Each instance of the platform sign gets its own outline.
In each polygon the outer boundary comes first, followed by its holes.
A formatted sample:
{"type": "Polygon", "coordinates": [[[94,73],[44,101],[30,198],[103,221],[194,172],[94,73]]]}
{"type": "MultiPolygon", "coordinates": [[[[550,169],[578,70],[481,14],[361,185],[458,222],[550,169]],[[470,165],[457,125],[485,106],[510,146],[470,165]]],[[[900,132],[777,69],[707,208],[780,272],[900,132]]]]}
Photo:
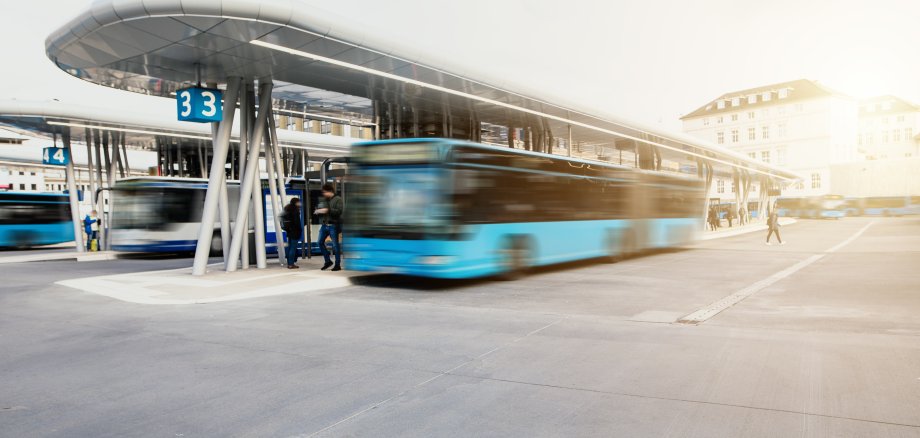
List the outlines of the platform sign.
{"type": "Polygon", "coordinates": [[[217,89],[213,89],[197,87],[189,88],[178,90],[176,94],[178,120],[204,123],[211,122],[219,122],[222,118],[222,92],[217,89]]]}
{"type": "Polygon", "coordinates": [[[43,157],[42,161],[44,165],[66,166],[70,161],[70,155],[66,149],[54,147],[45,147],[43,150],[43,157]]]}

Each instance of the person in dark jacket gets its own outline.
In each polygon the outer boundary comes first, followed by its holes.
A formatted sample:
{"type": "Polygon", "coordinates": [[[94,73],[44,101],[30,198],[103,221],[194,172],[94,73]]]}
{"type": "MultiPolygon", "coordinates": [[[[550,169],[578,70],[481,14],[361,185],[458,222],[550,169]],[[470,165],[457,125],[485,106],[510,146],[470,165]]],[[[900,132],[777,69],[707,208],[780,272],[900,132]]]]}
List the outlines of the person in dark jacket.
{"type": "Polygon", "coordinates": [[[778,215],[775,208],[769,213],[767,222],[768,228],[768,233],[766,241],[766,245],[770,245],[770,237],[775,234],[777,239],[782,246],[784,243],[780,237],[778,215]]]}
{"type": "Polygon", "coordinates": [[[282,219],[282,228],[287,234],[287,247],[285,250],[285,255],[288,269],[295,269],[300,267],[296,265],[299,243],[302,238],[302,233],[303,229],[301,219],[301,206],[299,198],[294,197],[290,201],[284,208],[282,219]]]}
{"type": "Polygon", "coordinates": [[[326,270],[332,267],[332,271],[337,271],[341,270],[341,251],[339,241],[341,231],[342,217],[344,210],[344,203],[341,197],[335,194],[334,187],[329,183],[322,185],[322,195],[325,200],[315,211],[315,214],[322,215],[322,225],[320,229],[317,243],[324,258],[325,263],[321,269],[326,270]],[[335,264],[332,263],[329,252],[326,246],[325,242],[328,237],[331,241],[335,256],[335,264]]]}

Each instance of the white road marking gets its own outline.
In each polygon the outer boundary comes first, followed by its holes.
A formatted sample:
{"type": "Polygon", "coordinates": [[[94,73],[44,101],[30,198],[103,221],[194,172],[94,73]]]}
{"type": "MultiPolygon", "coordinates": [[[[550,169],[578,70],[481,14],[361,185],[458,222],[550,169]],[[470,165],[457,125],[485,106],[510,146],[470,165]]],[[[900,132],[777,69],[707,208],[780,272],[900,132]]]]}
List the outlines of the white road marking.
{"type": "Polygon", "coordinates": [[[801,261],[766,278],[756,282],[679,319],[677,323],[690,324],[699,324],[706,321],[721,312],[739,303],[753,294],[773,284],[790,276],[830,254],[835,252],[851,243],[863,234],[875,221],[873,220],[842,242],[819,254],[815,254],[801,261]]]}

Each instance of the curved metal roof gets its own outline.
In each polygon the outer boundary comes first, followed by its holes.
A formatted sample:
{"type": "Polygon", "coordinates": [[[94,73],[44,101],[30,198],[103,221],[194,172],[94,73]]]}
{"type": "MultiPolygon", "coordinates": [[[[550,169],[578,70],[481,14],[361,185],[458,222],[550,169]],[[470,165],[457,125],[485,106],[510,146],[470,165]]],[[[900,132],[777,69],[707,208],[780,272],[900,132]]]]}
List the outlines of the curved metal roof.
{"type": "Polygon", "coordinates": [[[718,166],[728,166],[782,179],[799,179],[796,174],[683,134],[669,133],[620,119],[532,90],[520,89],[511,78],[497,77],[446,57],[417,52],[409,42],[389,40],[384,34],[371,32],[331,13],[291,0],[97,0],[86,10],[46,39],[46,53],[60,68],[79,78],[116,88],[164,96],[197,80],[221,82],[227,77],[271,78],[277,86],[275,106],[300,110],[326,109],[358,118],[371,115],[373,100],[395,105],[410,105],[423,111],[448,111],[454,114],[475,114],[477,120],[498,125],[540,123],[559,136],[571,125],[576,142],[613,146],[623,140],[654,145],[665,154],[682,158],[704,159],[718,166]]]}
{"type": "MultiPolygon", "coordinates": [[[[70,127],[73,140],[84,141],[85,128],[101,129],[125,133],[129,144],[150,144],[155,136],[173,137],[211,141],[211,125],[207,124],[176,121],[174,114],[165,114],[161,117],[152,117],[148,114],[141,114],[128,111],[121,111],[54,101],[34,101],[2,100],[0,104],[0,124],[45,136],[62,132],[64,128],[70,127]]],[[[346,154],[353,140],[343,137],[278,129],[278,142],[283,146],[315,150],[318,156],[346,154]]],[[[239,140],[238,122],[231,133],[231,140],[239,140]]]]}

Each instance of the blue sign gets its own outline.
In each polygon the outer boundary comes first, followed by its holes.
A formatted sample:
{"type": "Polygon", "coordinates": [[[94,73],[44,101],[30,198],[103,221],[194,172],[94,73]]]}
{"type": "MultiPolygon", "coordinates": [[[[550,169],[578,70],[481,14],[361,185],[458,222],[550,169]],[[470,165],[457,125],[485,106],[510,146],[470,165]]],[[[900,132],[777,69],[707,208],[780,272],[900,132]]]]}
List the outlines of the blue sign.
{"type": "Polygon", "coordinates": [[[204,88],[198,87],[189,88],[178,90],[176,94],[178,120],[204,123],[211,122],[219,122],[222,118],[222,91],[215,89],[204,88]]]}
{"type": "Polygon", "coordinates": [[[42,162],[46,165],[65,166],[70,163],[70,155],[66,149],[54,147],[45,147],[43,150],[43,158],[42,162]]]}

